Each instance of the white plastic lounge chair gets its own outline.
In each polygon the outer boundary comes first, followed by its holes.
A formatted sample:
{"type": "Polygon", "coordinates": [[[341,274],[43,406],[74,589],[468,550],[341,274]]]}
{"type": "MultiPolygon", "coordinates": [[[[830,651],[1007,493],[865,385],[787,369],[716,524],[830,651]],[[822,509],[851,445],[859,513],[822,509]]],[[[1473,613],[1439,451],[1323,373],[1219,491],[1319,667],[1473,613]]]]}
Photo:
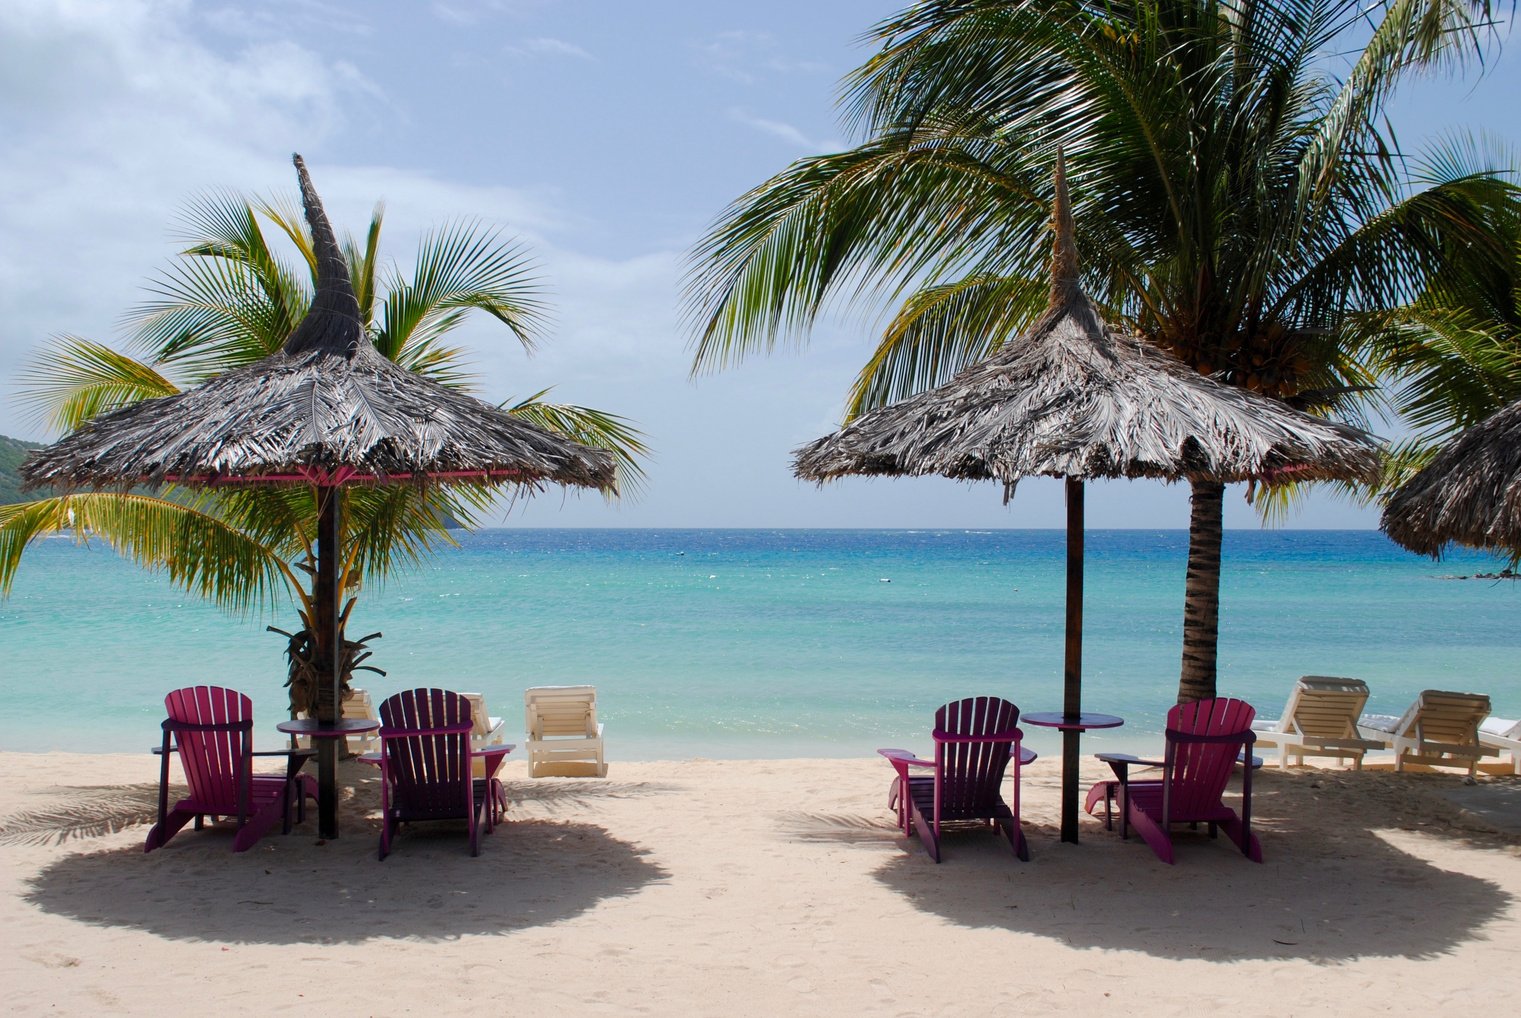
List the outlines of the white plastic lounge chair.
{"type": "Polygon", "coordinates": [[[1364,755],[1369,749],[1381,749],[1385,743],[1359,737],[1358,722],[1369,694],[1366,684],[1358,679],[1327,676],[1301,676],[1294,685],[1280,719],[1254,721],[1253,726],[1257,747],[1278,747],[1280,768],[1286,768],[1291,764],[1302,765],[1306,757],[1330,757],[1351,761],[1355,769],[1361,769],[1364,755]]]}
{"type": "MultiPolygon", "coordinates": [[[[351,696],[342,703],[342,716],[347,719],[368,719],[378,722],[379,718],[375,705],[368,691],[360,688],[350,688],[351,696]]],[[[378,727],[369,731],[349,736],[346,740],[347,749],[350,754],[357,755],[380,750],[378,727]]]]}
{"type": "Polygon", "coordinates": [[[1479,727],[1479,738],[1481,745],[1489,749],[1508,753],[1513,773],[1521,776],[1521,720],[1491,717],[1483,721],[1479,727]]]}
{"type": "Polygon", "coordinates": [[[1403,716],[1363,715],[1358,730],[1363,737],[1376,740],[1395,752],[1395,771],[1402,770],[1406,763],[1466,767],[1470,776],[1475,773],[1478,761],[1484,755],[1495,755],[1495,751],[1480,744],[1478,732],[1480,724],[1491,710],[1488,695],[1434,690],[1424,690],[1403,716]]]}
{"type": "Polygon", "coordinates": [[[603,727],[596,715],[596,688],[590,685],[532,687],[525,691],[525,723],[530,777],[553,776],[606,776],[607,770],[604,754],[603,727]]]}
{"type": "Polygon", "coordinates": [[[476,692],[464,692],[460,694],[469,701],[472,711],[473,728],[472,733],[472,744],[474,748],[500,743],[504,726],[504,718],[490,716],[485,706],[483,694],[476,692]]]}

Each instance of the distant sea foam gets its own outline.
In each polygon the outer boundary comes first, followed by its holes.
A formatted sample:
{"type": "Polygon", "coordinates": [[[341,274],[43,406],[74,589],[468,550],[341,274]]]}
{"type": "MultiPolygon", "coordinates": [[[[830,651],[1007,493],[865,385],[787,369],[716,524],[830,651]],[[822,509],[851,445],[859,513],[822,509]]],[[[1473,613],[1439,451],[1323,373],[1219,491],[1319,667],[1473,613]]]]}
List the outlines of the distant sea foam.
{"type": "MultiPolygon", "coordinates": [[[[382,630],[372,661],[389,674],[361,680],[380,698],[399,689],[431,685],[481,691],[511,733],[521,728],[522,689],[532,684],[596,683],[612,759],[868,755],[877,745],[927,749],[931,713],[942,702],[968,695],[1001,694],[1029,711],[1061,708],[1065,534],[1047,530],[496,530],[461,535],[461,544],[363,594],[351,623],[353,635],[382,630]]],[[[1374,531],[1229,531],[1225,538],[1218,688],[1276,716],[1296,675],[1323,674],[1361,676],[1374,691],[1369,709],[1398,714],[1423,687],[1490,692],[1498,714],[1521,715],[1517,583],[1447,578],[1499,570],[1503,562],[1461,551],[1438,564],[1403,552],[1374,531]]],[[[0,605],[0,749],[135,751],[156,743],[165,690],[200,682],[235,686],[254,697],[263,741],[273,745],[284,702],[283,638],[263,631],[267,622],[291,629],[293,610],[252,618],[229,617],[101,548],[48,540],[29,547],[13,595],[0,605]]],[[[1084,751],[1151,746],[1178,685],[1187,533],[1180,531],[1092,531],[1087,534],[1084,666],[1085,706],[1125,716],[1125,728],[1087,736],[1084,751]]],[[[1052,733],[1026,729],[1038,750],[1055,751],[1052,733]]]]}

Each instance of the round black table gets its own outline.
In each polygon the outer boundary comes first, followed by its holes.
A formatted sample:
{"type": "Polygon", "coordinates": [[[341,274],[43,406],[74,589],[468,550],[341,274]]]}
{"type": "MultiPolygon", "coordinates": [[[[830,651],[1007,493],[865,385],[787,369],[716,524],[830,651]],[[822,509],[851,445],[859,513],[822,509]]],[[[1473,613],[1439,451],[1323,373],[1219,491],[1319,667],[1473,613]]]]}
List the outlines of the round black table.
{"type": "Polygon", "coordinates": [[[1074,843],[1078,841],[1078,739],[1085,730],[1119,727],[1125,723],[1121,717],[1103,713],[1083,711],[1075,714],[1060,712],[1040,712],[1021,714],[1020,720],[1036,726],[1055,728],[1063,732],[1064,751],[1063,756],[1061,841],[1074,843]]]}
{"type": "Polygon", "coordinates": [[[1034,725],[1067,730],[1084,731],[1090,729],[1098,729],[1118,727],[1125,723],[1120,716],[1085,711],[1078,714],[1070,720],[1064,712],[1039,712],[1022,714],[1020,719],[1034,725]]]}
{"type": "Polygon", "coordinates": [[[369,718],[342,718],[335,722],[325,722],[310,718],[288,720],[277,724],[277,730],[288,735],[309,737],[318,751],[319,836],[324,839],[338,838],[336,764],[338,739],[380,728],[380,720],[369,718]]]}

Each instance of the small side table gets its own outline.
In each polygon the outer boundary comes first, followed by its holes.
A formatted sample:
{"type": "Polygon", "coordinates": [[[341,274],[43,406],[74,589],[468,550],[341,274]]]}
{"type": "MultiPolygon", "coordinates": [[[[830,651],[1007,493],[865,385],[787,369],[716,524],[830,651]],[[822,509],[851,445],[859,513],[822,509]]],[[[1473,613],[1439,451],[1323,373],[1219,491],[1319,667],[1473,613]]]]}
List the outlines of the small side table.
{"type": "Polygon", "coordinates": [[[1123,718],[1114,715],[1084,711],[1069,719],[1068,715],[1062,712],[1038,712],[1022,714],[1020,719],[1033,725],[1060,729],[1081,731],[1119,727],[1124,724],[1123,718]]]}
{"type": "Polygon", "coordinates": [[[1125,723],[1122,717],[1096,712],[1080,712],[1073,714],[1062,712],[1035,712],[1021,715],[1020,720],[1036,726],[1055,728],[1063,732],[1062,814],[1061,837],[1062,842],[1078,843],[1078,815],[1079,753],[1078,740],[1085,730],[1119,727],[1125,723]]]}
{"type": "Polygon", "coordinates": [[[380,721],[369,718],[343,718],[333,722],[325,722],[310,718],[291,719],[277,724],[277,730],[288,735],[310,737],[313,741],[318,755],[319,836],[324,839],[338,838],[336,759],[339,739],[380,728],[380,721]]]}

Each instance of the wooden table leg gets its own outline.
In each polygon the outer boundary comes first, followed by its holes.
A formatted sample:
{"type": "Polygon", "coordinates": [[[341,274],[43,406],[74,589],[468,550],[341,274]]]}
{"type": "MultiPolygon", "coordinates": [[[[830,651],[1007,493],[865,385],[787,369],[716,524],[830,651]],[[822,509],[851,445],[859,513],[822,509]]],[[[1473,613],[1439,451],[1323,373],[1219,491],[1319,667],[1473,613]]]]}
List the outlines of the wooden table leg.
{"type": "Polygon", "coordinates": [[[1079,761],[1079,748],[1080,732],[1074,729],[1064,729],[1063,734],[1062,797],[1061,841],[1077,844],[1079,840],[1078,827],[1079,761]]]}
{"type": "Polygon", "coordinates": [[[316,745],[318,757],[319,811],[319,836],[324,839],[334,839],[338,838],[336,762],[338,740],[333,738],[318,738],[312,740],[316,745]]]}

